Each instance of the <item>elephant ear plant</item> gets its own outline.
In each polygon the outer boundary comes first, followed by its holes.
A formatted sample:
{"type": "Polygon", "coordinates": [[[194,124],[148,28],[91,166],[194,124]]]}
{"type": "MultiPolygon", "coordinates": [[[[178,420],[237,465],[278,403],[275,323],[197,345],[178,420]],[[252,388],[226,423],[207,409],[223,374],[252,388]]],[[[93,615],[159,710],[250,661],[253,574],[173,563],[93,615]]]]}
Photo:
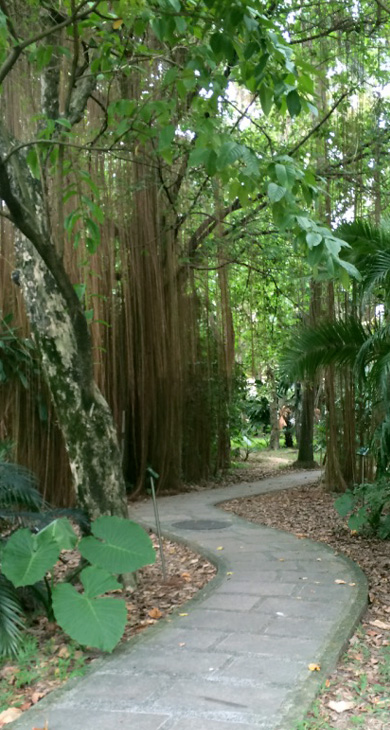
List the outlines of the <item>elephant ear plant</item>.
{"type": "Polygon", "coordinates": [[[139,525],[126,519],[113,516],[102,516],[91,524],[92,535],[79,539],[67,517],[52,521],[34,535],[28,528],[20,528],[10,536],[2,554],[2,573],[15,588],[34,585],[44,579],[47,588],[51,610],[60,627],[73,639],[82,644],[111,652],[123,635],[127,616],[125,600],[114,597],[102,597],[105,593],[122,588],[116,576],[122,573],[129,573],[155,561],[155,552],[149,536],[139,525]],[[79,550],[84,566],[73,578],[79,580],[82,586],[80,590],[69,582],[54,583],[53,568],[60,556],[61,550],[79,550]]]}

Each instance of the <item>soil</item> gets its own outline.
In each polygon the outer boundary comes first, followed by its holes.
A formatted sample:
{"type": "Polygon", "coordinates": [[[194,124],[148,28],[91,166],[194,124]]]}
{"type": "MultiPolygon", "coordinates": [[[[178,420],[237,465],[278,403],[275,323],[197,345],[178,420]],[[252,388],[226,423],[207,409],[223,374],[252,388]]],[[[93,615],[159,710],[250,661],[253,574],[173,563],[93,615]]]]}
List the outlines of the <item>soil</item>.
{"type": "MultiPolygon", "coordinates": [[[[370,605],[362,623],[350,641],[348,651],[331,677],[326,680],[323,693],[300,730],[351,730],[355,727],[363,727],[367,730],[390,730],[389,686],[390,680],[390,541],[385,542],[353,535],[333,509],[334,495],[326,494],[320,486],[314,485],[247,499],[235,500],[224,505],[225,509],[253,521],[289,531],[303,539],[307,537],[330,544],[337,552],[345,553],[360,565],[368,577],[370,588],[370,605]]],[[[33,649],[30,674],[26,669],[28,662],[0,662],[0,710],[16,707],[25,710],[71,676],[82,672],[101,652],[79,649],[52,623],[38,616],[28,629],[28,636],[38,644],[38,653],[33,649]]],[[[159,558],[155,564],[139,571],[139,583],[136,592],[125,594],[129,618],[123,642],[158,621],[188,600],[214,576],[215,568],[209,562],[184,546],[163,540],[168,573],[167,580],[163,580],[159,558]]],[[[280,451],[277,456],[262,453],[241,464],[225,479],[213,483],[188,486],[188,490],[218,487],[241,481],[255,481],[290,468],[293,454],[280,451]]]]}

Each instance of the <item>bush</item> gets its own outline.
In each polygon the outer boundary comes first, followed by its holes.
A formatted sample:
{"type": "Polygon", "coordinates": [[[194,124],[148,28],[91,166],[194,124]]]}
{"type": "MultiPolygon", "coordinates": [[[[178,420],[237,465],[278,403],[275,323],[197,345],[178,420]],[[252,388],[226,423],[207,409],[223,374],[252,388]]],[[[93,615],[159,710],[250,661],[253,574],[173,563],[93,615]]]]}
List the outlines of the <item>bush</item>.
{"type": "Polygon", "coordinates": [[[383,478],[374,483],[358,485],[353,490],[349,490],[335,501],[335,507],[339,514],[343,517],[349,516],[348,521],[349,528],[358,532],[368,532],[377,536],[382,539],[390,539],[390,514],[385,513],[390,507],[390,482],[383,478]]]}

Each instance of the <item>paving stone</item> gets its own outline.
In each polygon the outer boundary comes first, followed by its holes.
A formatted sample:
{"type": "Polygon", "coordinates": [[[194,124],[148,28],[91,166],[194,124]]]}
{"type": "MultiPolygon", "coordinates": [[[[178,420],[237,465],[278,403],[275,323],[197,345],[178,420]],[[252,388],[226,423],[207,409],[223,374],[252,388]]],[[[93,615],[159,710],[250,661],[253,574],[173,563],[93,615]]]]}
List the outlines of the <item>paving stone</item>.
{"type": "Polygon", "coordinates": [[[161,688],[165,688],[168,678],[160,673],[145,672],[145,674],[127,674],[107,673],[103,674],[95,672],[92,675],[88,676],[79,682],[75,688],[66,693],[66,705],[77,704],[81,699],[83,701],[96,698],[103,699],[111,704],[121,700],[125,702],[142,698],[143,702],[147,700],[161,688]]]}
{"type": "Polygon", "coordinates": [[[187,619],[188,625],[194,627],[198,628],[219,629],[223,631],[228,631],[234,627],[234,631],[248,631],[259,632],[266,627],[270,619],[269,615],[262,615],[259,613],[217,610],[209,610],[205,608],[196,608],[189,612],[187,619]]]}
{"type": "Polygon", "coordinates": [[[196,650],[185,645],[179,649],[175,648],[168,651],[163,649],[140,648],[135,652],[131,652],[118,659],[110,665],[104,664],[97,674],[123,675],[132,677],[136,673],[144,670],[148,672],[163,672],[184,675],[195,675],[215,671],[225,665],[231,658],[231,654],[196,650]]]}
{"type": "Polygon", "coordinates": [[[236,593],[231,594],[227,593],[219,594],[214,594],[207,599],[207,607],[210,609],[217,609],[230,610],[247,611],[255,607],[259,601],[259,597],[255,596],[247,595],[243,592],[238,594],[236,593]]]}
{"type": "Polygon", "coordinates": [[[312,656],[314,661],[319,649],[319,644],[318,637],[314,637],[310,639],[306,639],[291,637],[280,637],[268,635],[263,636],[249,633],[231,634],[218,644],[218,649],[224,651],[228,650],[234,653],[249,654],[258,654],[277,657],[277,658],[288,657],[295,657],[296,660],[301,661],[312,656]]]}
{"type": "Polygon", "coordinates": [[[226,637],[229,632],[225,631],[216,631],[206,628],[200,629],[188,626],[184,627],[172,627],[166,628],[157,635],[154,642],[145,642],[144,647],[151,645],[159,647],[167,646],[170,650],[181,646],[184,643],[187,648],[202,649],[209,649],[226,637]]]}
{"type": "Polygon", "coordinates": [[[305,617],[299,618],[289,618],[282,616],[275,616],[266,628],[265,633],[268,635],[280,637],[291,637],[307,639],[319,635],[326,637],[332,625],[332,621],[328,621],[322,620],[320,616],[318,619],[305,617]]]}
{"type": "Polygon", "coordinates": [[[261,601],[253,610],[263,613],[269,613],[275,616],[283,613],[286,618],[295,617],[307,619],[328,620],[337,617],[340,611],[340,607],[338,603],[334,604],[330,602],[324,603],[317,600],[304,600],[298,597],[291,598],[287,597],[268,597],[261,601]]]}
{"type": "Polygon", "coordinates": [[[176,710],[194,710],[201,707],[214,713],[236,713],[244,719],[246,714],[256,714],[265,719],[272,716],[279,709],[282,700],[279,688],[263,683],[255,687],[237,687],[233,681],[226,683],[201,680],[194,685],[184,682],[177,682],[154,704],[157,711],[162,710],[164,715],[167,708],[174,706],[176,710]]]}
{"type": "Polygon", "coordinates": [[[243,723],[238,724],[234,722],[220,722],[206,718],[199,717],[195,718],[182,717],[168,730],[268,730],[267,726],[263,723],[259,724],[260,723],[252,724],[243,723]]]}
{"type": "Polygon", "coordinates": [[[252,583],[248,581],[238,581],[234,582],[231,580],[216,589],[214,595],[221,595],[244,594],[257,596],[258,598],[268,596],[287,596],[292,595],[295,589],[295,583],[289,583],[281,584],[276,582],[270,583],[265,583],[262,581],[252,583]]]}
{"type": "Polygon", "coordinates": [[[80,708],[75,709],[67,708],[66,711],[59,709],[51,709],[47,711],[31,711],[24,714],[18,722],[18,730],[31,730],[32,726],[44,729],[46,721],[49,729],[54,730],[85,730],[89,728],[93,730],[116,730],[121,727],[125,730],[163,730],[166,725],[169,715],[123,712],[93,711],[80,708]]]}
{"type": "Polygon", "coordinates": [[[300,676],[308,672],[307,666],[304,662],[290,661],[287,659],[275,659],[274,657],[248,656],[236,658],[230,663],[224,667],[219,671],[218,676],[239,679],[249,678],[257,682],[265,680],[271,684],[280,685],[290,685],[297,681],[300,676]]]}

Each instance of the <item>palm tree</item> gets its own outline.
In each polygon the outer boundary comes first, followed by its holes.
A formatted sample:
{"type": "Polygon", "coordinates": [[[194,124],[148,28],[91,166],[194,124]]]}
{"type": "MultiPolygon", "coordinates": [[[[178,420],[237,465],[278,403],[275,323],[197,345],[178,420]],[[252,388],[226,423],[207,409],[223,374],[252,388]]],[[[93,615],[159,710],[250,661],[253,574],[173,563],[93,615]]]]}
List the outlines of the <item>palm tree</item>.
{"type": "Polygon", "coordinates": [[[318,325],[310,327],[302,327],[297,333],[284,355],[282,369],[296,380],[313,377],[324,367],[333,365],[341,371],[353,371],[361,388],[368,389],[379,422],[376,432],[376,450],[378,475],[385,472],[390,461],[390,324],[386,320],[386,312],[390,303],[390,226],[387,221],[377,226],[361,220],[350,224],[343,224],[336,234],[351,246],[344,255],[362,273],[362,281],[359,287],[360,317],[357,312],[343,319],[324,321],[318,325]],[[383,304],[383,316],[371,318],[364,322],[363,311],[368,295],[374,293],[383,304]]]}

